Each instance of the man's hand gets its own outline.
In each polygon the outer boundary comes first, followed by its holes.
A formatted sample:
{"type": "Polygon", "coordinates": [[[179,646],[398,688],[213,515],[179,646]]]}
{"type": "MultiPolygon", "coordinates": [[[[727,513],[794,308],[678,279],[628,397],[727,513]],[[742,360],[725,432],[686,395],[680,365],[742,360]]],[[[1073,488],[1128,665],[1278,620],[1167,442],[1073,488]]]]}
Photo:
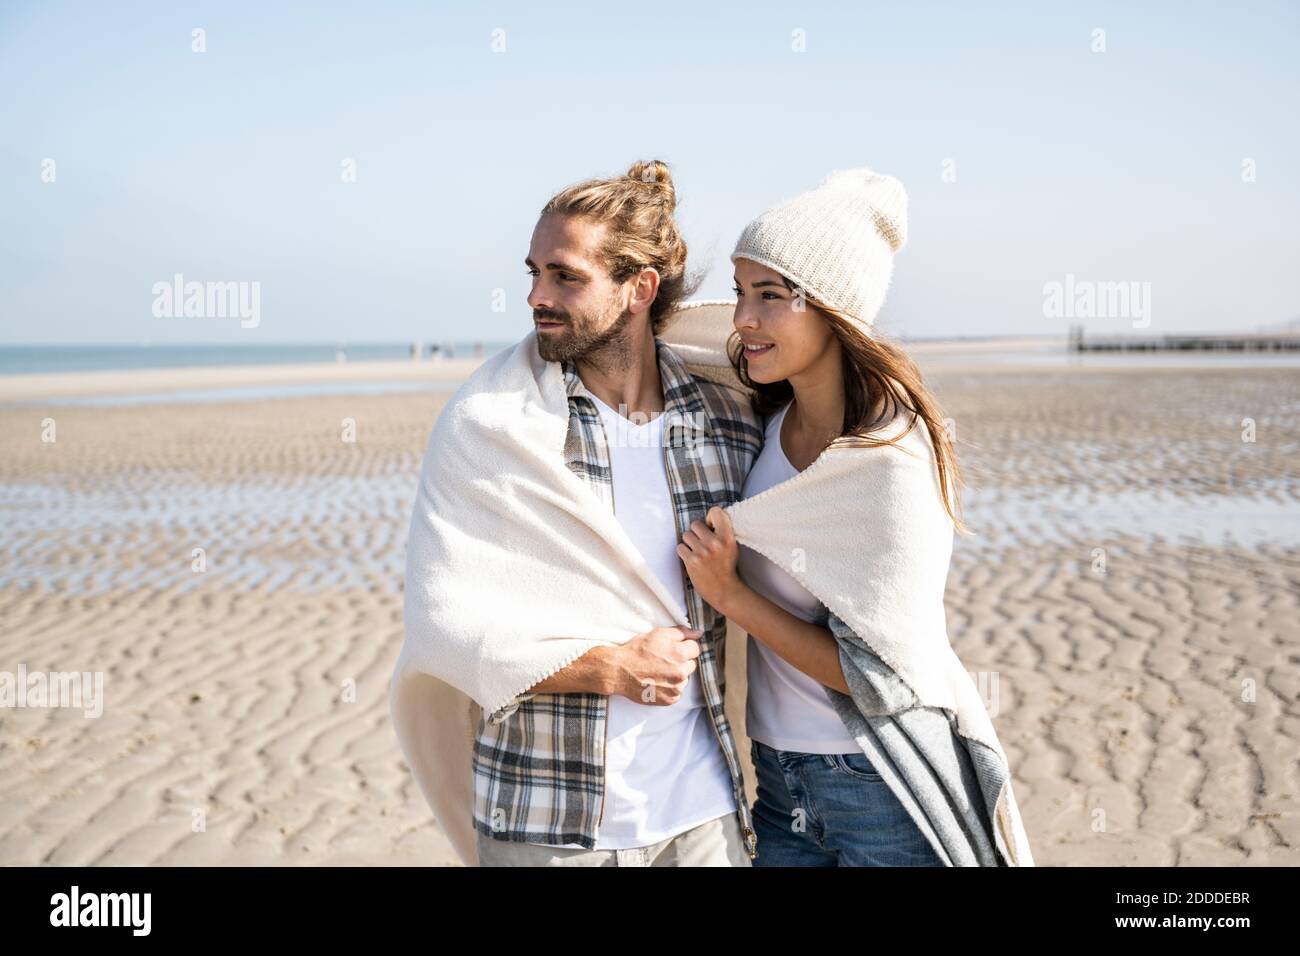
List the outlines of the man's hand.
{"type": "Polygon", "coordinates": [[[675,626],[656,628],[635,637],[622,645],[605,648],[607,663],[611,665],[609,693],[621,695],[641,704],[668,706],[680,700],[690,676],[697,668],[697,660],[701,652],[699,639],[703,634],[703,630],[675,626]]]}

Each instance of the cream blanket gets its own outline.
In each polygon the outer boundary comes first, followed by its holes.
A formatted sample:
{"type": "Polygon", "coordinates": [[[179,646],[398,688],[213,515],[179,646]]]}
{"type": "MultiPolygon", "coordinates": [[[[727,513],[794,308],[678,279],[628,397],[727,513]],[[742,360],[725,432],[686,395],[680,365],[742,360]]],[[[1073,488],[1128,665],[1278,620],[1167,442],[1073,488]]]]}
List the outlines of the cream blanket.
{"type": "MultiPolygon", "coordinates": [[[[439,824],[467,865],[478,863],[472,812],[471,751],[478,707],[488,714],[597,645],[621,643],[656,626],[688,625],[608,508],[563,462],[569,408],[560,365],[540,360],[532,332],[519,344],[490,358],[461,386],[440,416],[428,441],[408,537],[405,588],[405,639],[390,685],[390,712],[401,749],[439,824]]],[[[911,689],[920,703],[953,714],[956,732],[987,747],[1006,762],[979,691],[948,643],[942,603],[952,538],[923,426],[917,428],[895,449],[829,449],[799,476],[729,508],[738,541],[762,553],[792,575],[855,632],[911,689]]],[[[701,302],[682,307],[660,336],[699,376],[740,388],[723,350],[731,327],[732,302],[701,302]]],[[[993,814],[998,847],[1009,863],[1032,862],[1007,778],[993,814]]]]}

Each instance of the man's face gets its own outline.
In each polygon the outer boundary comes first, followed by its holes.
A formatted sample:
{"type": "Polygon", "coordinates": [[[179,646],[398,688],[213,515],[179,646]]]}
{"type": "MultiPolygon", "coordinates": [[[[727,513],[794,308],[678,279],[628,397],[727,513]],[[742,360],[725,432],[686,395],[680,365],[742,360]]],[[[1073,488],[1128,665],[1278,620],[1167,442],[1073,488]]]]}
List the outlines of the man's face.
{"type": "Polygon", "coordinates": [[[598,257],[599,246],[605,236],[606,226],[580,216],[549,214],[542,216],[534,230],[526,263],[533,280],[528,302],[533,311],[539,354],[545,361],[576,360],[592,353],[623,335],[632,316],[627,307],[628,283],[615,283],[598,257]]]}

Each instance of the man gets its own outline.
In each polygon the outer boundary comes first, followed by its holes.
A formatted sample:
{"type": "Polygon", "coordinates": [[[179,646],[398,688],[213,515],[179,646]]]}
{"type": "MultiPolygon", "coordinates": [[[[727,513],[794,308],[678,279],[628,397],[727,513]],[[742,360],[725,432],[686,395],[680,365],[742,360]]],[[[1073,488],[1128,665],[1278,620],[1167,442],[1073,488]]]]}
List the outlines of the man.
{"type": "Polygon", "coordinates": [[[622,177],[584,182],[564,190],[547,203],[533,233],[526,264],[533,280],[530,296],[539,356],[562,365],[570,408],[564,463],[605,502],[694,629],[658,627],[619,644],[595,647],[479,722],[473,748],[473,811],[480,865],[749,865],[756,849],[735,740],[724,712],[724,647],[727,622],[697,596],[676,552],[683,535],[714,506],[734,503],[764,438],[760,420],[745,400],[717,384],[691,376],[682,360],[654,335],[687,293],[686,248],[674,222],[675,196],[668,168],[658,161],[636,164],[622,177]]]}

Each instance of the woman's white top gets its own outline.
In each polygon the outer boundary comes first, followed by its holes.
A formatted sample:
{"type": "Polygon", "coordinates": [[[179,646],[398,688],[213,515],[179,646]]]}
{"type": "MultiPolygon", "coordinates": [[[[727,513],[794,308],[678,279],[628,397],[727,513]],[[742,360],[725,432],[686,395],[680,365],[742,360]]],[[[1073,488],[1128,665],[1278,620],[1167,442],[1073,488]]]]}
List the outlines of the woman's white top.
{"type": "MultiPolygon", "coordinates": [[[[750,634],[747,643],[747,669],[748,691],[746,706],[747,736],[775,749],[809,753],[833,754],[862,752],[830,703],[825,686],[790,664],[750,634]]],[[[766,557],[741,544],[737,572],[750,588],[795,616],[810,623],[818,619],[822,607],[819,601],[793,578],[766,557]]],[[[789,402],[767,423],[765,443],[744,484],[741,498],[750,498],[800,473],[784,454],[780,438],[782,423],[790,406],[789,402]]],[[[810,541],[816,537],[817,529],[809,529],[810,541]]]]}

